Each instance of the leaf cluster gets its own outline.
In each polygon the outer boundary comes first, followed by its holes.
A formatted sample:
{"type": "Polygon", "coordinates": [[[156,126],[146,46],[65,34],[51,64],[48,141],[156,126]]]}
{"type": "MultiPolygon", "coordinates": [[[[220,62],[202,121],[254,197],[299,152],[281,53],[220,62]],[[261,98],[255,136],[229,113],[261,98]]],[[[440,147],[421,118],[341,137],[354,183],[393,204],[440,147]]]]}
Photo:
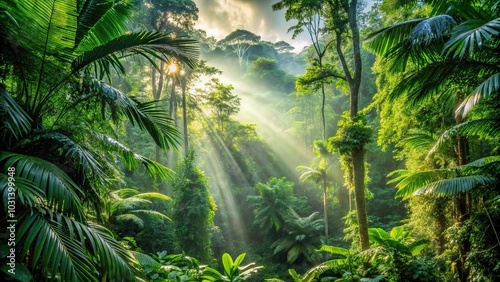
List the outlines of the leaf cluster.
{"type": "Polygon", "coordinates": [[[352,150],[357,149],[361,149],[367,144],[371,142],[373,138],[373,131],[369,125],[367,125],[366,119],[361,115],[356,116],[355,118],[350,118],[345,112],[342,119],[338,123],[339,128],[336,136],[334,136],[328,139],[328,150],[331,152],[337,152],[343,155],[349,154],[352,150]]]}

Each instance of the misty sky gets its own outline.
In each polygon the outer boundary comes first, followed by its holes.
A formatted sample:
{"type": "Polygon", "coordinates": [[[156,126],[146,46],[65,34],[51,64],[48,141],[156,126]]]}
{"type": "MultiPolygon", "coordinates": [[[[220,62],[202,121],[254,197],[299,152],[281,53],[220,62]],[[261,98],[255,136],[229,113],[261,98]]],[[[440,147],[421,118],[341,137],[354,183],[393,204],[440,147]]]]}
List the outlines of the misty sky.
{"type": "Polygon", "coordinates": [[[199,10],[199,19],[197,27],[206,31],[209,36],[213,36],[220,40],[231,32],[237,29],[245,29],[261,36],[263,40],[274,42],[282,40],[286,41],[296,47],[296,52],[300,51],[303,47],[310,44],[308,35],[305,33],[292,40],[291,34],[286,32],[295,22],[286,22],[284,18],[284,11],[273,11],[271,6],[279,0],[193,0],[196,4],[199,10]]]}

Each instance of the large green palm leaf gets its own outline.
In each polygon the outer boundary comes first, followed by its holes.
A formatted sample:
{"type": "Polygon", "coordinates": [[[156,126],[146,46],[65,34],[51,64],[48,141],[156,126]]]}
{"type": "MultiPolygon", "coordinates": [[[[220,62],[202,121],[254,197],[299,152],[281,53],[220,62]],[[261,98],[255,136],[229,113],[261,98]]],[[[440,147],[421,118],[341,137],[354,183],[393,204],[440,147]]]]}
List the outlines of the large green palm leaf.
{"type": "Polygon", "coordinates": [[[119,121],[126,117],[133,125],[137,125],[142,130],[146,130],[158,146],[163,149],[168,149],[175,148],[178,144],[178,140],[180,137],[179,132],[170,119],[161,108],[158,108],[156,101],[141,103],[131,98],[119,90],[103,82],[91,77],[86,77],[84,83],[88,95],[95,95],[104,101],[110,108],[111,116],[115,121],[119,121]]]}
{"type": "Polygon", "coordinates": [[[159,163],[149,159],[139,154],[135,153],[129,148],[124,145],[111,137],[98,132],[90,132],[89,136],[93,137],[98,142],[105,148],[110,151],[118,153],[121,157],[122,162],[124,166],[127,170],[135,170],[139,165],[143,166],[151,177],[158,177],[162,180],[167,180],[172,178],[173,171],[159,163]]]}
{"type": "MultiPolygon", "coordinates": [[[[78,195],[81,191],[71,178],[59,168],[53,164],[45,160],[30,156],[7,152],[0,152],[0,161],[3,171],[7,171],[8,167],[14,167],[16,172],[16,176],[23,178],[31,182],[42,191],[45,193],[46,198],[43,199],[45,204],[55,210],[67,215],[73,216],[78,220],[84,220],[83,208],[78,195]]],[[[24,188],[29,189],[29,184],[24,188]]]]}
{"type": "MultiPolygon", "coordinates": [[[[4,86],[0,85],[0,117],[3,122],[1,127],[0,132],[4,133],[6,129],[14,139],[18,139],[22,136],[27,134],[30,130],[32,121],[30,117],[24,110],[3,87],[4,86]]],[[[8,136],[2,134],[1,138],[4,143],[10,143],[14,140],[8,136]]]]}
{"type": "Polygon", "coordinates": [[[414,192],[414,195],[424,195],[434,193],[436,194],[449,195],[468,192],[480,185],[487,186],[493,186],[498,183],[498,179],[494,177],[482,175],[472,175],[468,176],[463,176],[454,178],[439,180],[431,183],[420,188],[414,192]]]}
{"type": "Polygon", "coordinates": [[[397,175],[387,183],[397,183],[395,187],[399,189],[394,196],[399,197],[407,198],[413,195],[422,195],[432,193],[444,195],[450,195],[459,193],[468,192],[479,186],[493,186],[498,184],[498,179],[492,175],[500,167],[500,159],[497,157],[487,157],[469,163],[465,165],[446,169],[437,169],[426,171],[414,172],[406,170],[397,170],[388,175],[391,176],[397,175]]]}
{"type": "Polygon", "coordinates": [[[466,55],[472,55],[476,49],[480,49],[490,41],[497,35],[500,33],[500,14],[496,5],[493,5],[484,1],[473,0],[468,3],[462,3],[459,5],[453,5],[454,10],[465,20],[453,30],[450,38],[446,43],[443,50],[447,55],[462,58],[466,55]]]}
{"type": "Polygon", "coordinates": [[[17,27],[12,31],[11,36],[15,36],[15,38],[6,38],[21,48],[31,52],[34,57],[39,57],[48,60],[48,57],[53,57],[59,60],[64,61],[70,60],[72,51],[74,47],[74,41],[77,24],[77,1],[61,0],[18,1],[16,0],[9,0],[0,2],[0,8],[8,12],[17,23],[17,27]]]}
{"type": "Polygon", "coordinates": [[[118,36],[126,32],[127,28],[123,19],[128,19],[130,12],[133,7],[132,2],[124,1],[94,0],[82,0],[78,2],[78,22],[75,41],[75,44],[79,50],[89,50],[96,46],[108,42],[110,34],[113,37],[118,36]]]}
{"type": "Polygon", "coordinates": [[[456,114],[458,115],[460,114],[465,116],[479,101],[481,98],[485,98],[496,93],[500,92],[500,70],[497,65],[497,71],[499,72],[493,74],[483,81],[459,106],[456,110],[456,114]]]}
{"type": "Polygon", "coordinates": [[[461,123],[447,130],[440,135],[436,140],[429,152],[431,154],[438,150],[441,146],[452,138],[458,136],[464,136],[468,137],[475,136],[491,138],[496,138],[500,137],[500,119],[490,118],[492,119],[484,119],[472,120],[461,123]]]}
{"type": "Polygon", "coordinates": [[[197,53],[196,41],[188,39],[175,39],[171,38],[166,34],[155,32],[148,32],[144,31],[124,34],[116,37],[89,50],[85,50],[73,60],[72,65],[73,72],[93,64],[95,69],[100,71],[102,78],[102,73],[109,73],[110,66],[122,73],[125,71],[119,60],[121,56],[140,55],[145,56],[152,63],[156,66],[153,59],[156,58],[166,60],[171,57],[174,57],[180,61],[185,62],[188,66],[193,67],[196,65],[197,53]]]}
{"type": "Polygon", "coordinates": [[[106,280],[113,281],[134,280],[136,263],[135,258],[118,243],[107,230],[100,226],[92,223],[86,225],[48,209],[38,208],[30,212],[28,211],[21,215],[17,236],[23,247],[22,254],[29,254],[29,262],[33,265],[39,265],[50,280],[55,280],[57,276],[63,281],[95,281],[106,280]]]}
{"type": "Polygon", "coordinates": [[[431,18],[422,18],[405,21],[379,30],[368,35],[367,38],[367,47],[378,55],[382,55],[386,61],[387,60],[392,71],[404,71],[409,62],[422,64],[429,63],[438,60],[441,52],[442,45],[444,44],[446,35],[456,24],[455,20],[450,15],[439,15],[431,18]]]}

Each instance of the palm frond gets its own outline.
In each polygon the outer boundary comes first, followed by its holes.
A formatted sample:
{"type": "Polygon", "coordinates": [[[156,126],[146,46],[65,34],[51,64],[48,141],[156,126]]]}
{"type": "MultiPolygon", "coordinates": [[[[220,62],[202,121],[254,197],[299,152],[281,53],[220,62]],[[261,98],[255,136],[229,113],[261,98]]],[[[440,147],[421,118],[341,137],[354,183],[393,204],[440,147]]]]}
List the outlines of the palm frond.
{"type": "Polygon", "coordinates": [[[299,178],[299,181],[304,182],[309,180],[316,183],[320,181],[321,180],[323,176],[322,172],[316,169],[310,167],[304,166],[297,166],[296,170],[303,171],[299,178]]]}
{"type": "Polygon", "coordinates": [[[294,262],[299,256],[302,253],[300,248],[296,246],[293,246],[288,250],[287,255],[287,262],[290,264],[294,262]]]}
{"type": "MultiPolygon", "coordinates": [[[[2,127],[0,128],[0,132],[4,132],[4,128],[8,130],[12,135],[16,139],[20,139],[20,137],[28,133],[31,128],[31,124],[32,120],[30,117],[14,99],[0,84],[0,117],[2,121],[2,127]]],[[[6,140],[8,137],[2,134],[1,138],[6,142],[13,140],[6,140]]]]}
{"type": "Polygon", "coordinates": [[[171,178],[174,173],[168,168],[156,162],[145,157],[135,153],[130,149],[116,140],[110,137],[100,133],[96,132],[92,132],[91,135],[93,136],[103,144],[109,149],[120,154],[123,163],[126,169],[131,170],[137,169],[138,165],[143,165],[146,170],[150,176],[154,178],[158,177],[162,180],[167,180],[171,178]]]}
{"type": "Polygon", "coordinates": [[[367,39],[367,47],[384,58],[389,64],[391,71],[404,71],[409,61],[422,65],[439,60],[443,45],[448,34],[457,23],[450,15],[438,15],[433,17],[416,19],[402,22],[375,32],[369,35],[367,39]]]}
{"type": "Polygon", "coordinates": [[[440,137],[437,141],[434,147],[439,147],[443,143],[450,138],[458,135],[463,136],[478,136],[483,137],[496,138],[500,137],[500,119],[479,119],[477,120],[472,120],[464,122],[453,127],[445,131],[440,137]]]}
{"type": "Polygon", "coordinates": [[[409,133],[405,139],[404,138],[404,143],[415,149],[419,150],[428,151],[435,144],[438,137],[437,135],[427,131],[414,131],[410,133],[409,133]]]}
{"type": "MultiPolygon", "coordinates": [[[[189,67],[193,68],[197,65],[198,55],[198,49],[196,40],[177,38],[170,38],[168,34],[145,31],[123,34],[110,40],[107,42],[97,46],[90,50],[85,50],[82,54],[75,58],[72,64],[73,71],[76,72],[92,64],[95,70],[101,70],[105,72],[112,66],[122,74],[124,69],[119,60],[121,56],[139,55],[143,56],[147,59],[158,69],[153,59],[157,59],[166,61],[170,58],[175,58],[179,61],[186,63],[189,67]]],[[[98,76],[103,78],[103,75],[98,76]]]]}
{"type": "Polygon", "coordinates": [[[169,197],[161,193],[153,192],[144,192],[146,193],[141,193],[134,196],[136,198],[146,199],[151,200],[170,201],[172,199],[169,197]]]}
{"type": "Polygon", "coordinates": [[[478,103],[481,98],[485,98],[491,95],[500,91],[500,72],[499,72],[492,75],[485,80],[462,102],[456,110],[456,115],[460,114],[463,116],[467,115],[474,106],[478,103]]]}
{"type": "Polygon", "coordinates": [[[496,119],[481,119],[477,120],[473,120],[464,122],[460,124],[456,125],[442,133],[433,146],[429,151],[429,155],[433,153],[448,140],[453,137],[458,136],[475,136],[495,138],[500,137],[500,120],[496,119]]]}
{"type": "Polygon", "coordinates": [[[116,2],[105,0],[86,0],[84,1],[78,1],[78,28],[76,33],[75,44],[79,50],[90,50],[91,48],[107,42],[110,36],[115,37],[126,32],[127,31],[125,23],[129,16],[130,12],[133,7],[132,3],[121,1],[116,2]]]}
{"type": "Polygon", "coordinates": [[[89,86],[89,91],[101,96],[104,100],[112,109],[111,115],[113,119],[118,120],[122,117],[127,117],[132,124],[137,126],[142,130],[146,130],[159,147],[166,150],[176,147],[179,143],[180,136],[179,131],[175,128],[171,119],[167,116],[163,110],[157,107],[157,102],[155,101],[140,103],[132,99],[119,90],[108,85],[94,78],[87,78],[87,82],[89,86]]]}
{"type": "MultiPolygon", "coordinates": [[[[430,63],[416,71],[411,72],[403,77],[400,82],[389,95],[389,100],[393,101],[400,97],[404,97],[411,107],[426,101],[432,101],[431,98],[440,99],[446,101],[452,98],[454,99],[456,95],[451,86],[456,84],[456,77],[462,77],[477,76],[478,72],[486,75],[498,72],[498,68],[494,65],[479,61],[469,60],[464,60],[460,61],[441,61],[430,63]]],[[[455,108],[455,103],[448,102],[455,108]]]]}
{"type": "Polygon", "coordinates": [[[470,19],[460,24],[453,32],[449,41],[444,46],[443,52],[454,57],[462,58],[467,54],[472,54],[476,48],[479,49],[483,46],[485,42],[494,39],[492,38],[500,33],[500,18],[489,20],[482,17],[480,18],[470,19]]]}
{"type": "Polygon", "coordinates": [[[72,161],[75,166],[85,174],[87,178],[94,177],[102,183],[106,182],[108,177],[104,171],[102,165],[94,156],[96,153],[83,146],[81,142],[75,141],[65,134],[55,131],[46,131],[34,136],[32,142],[37,142],[43,140],[51,140],[51,142],[58,144],[61,152],[65,158],[72,161]]]}
{"type": "Polygon", "coordinates": [[[169,217],[162,213],[157,211],[151,210],[146,210],[142,209],[144,210],[132,210],[128,212],[131,214],[139,214],[144,215],[148,217],[163,220],[171,220],[169,217]]]}
{"type": "Polygon", "coordinates": [[[145,224],[143,219],[142,218],[138,216],[133,214],[128,213],[126,214],[122,214],[115,217],[115,220],[120,223],[129,223],[131,222],[137,225],[138,228],[143,229],[145,224]]]}
{"type": "Polygon", "coordinates": [[[114,281],[120,281],[125,277],[141,276],[142,275],[138,270],[138,262],[130,252],[123,248],[123,247],[119,242],[115,240],[111,232],[105,228],[95,223],[89,222],[88,229],[81,229],[85,231],[93,231],[91,232],[86,232],[89,243],[92,246],[93,254],[99,258],[99,262],[102,266],[102,269],[106,271],[105,276],[114,281]]]}
{"type": "Polygon", "coordinates": [[[24,178],[30,181],[44,192],[46,196],[46,204],[57,211],[65,214],[74,216],[78,220],[83,220],[84,216],[83,208],[77,193],[81,191],[70,177],[55,165],[45,160],[30,156],[7,152],[0,152],[0,163],[4,163],[3,171],[7,171],[8,167],[16,167],[16,176],[24,178]]]}
{"type": "Polygon", "coordinates": [[[485,169],[491,171],[499,171],[500,167],[500,156],[490,156],[482,158],[481,158],[464,165],[464,167],[478,168],[485,169]]]}
{"type": "Polygon", "coordinates": [[[369,50],[374,52],[379,55],[383,55],[388,53],[392,50],[398,45],[405,41],[412,32],[415,26],[422,22],[426,20],[426,18],[419,18],[411,20],[402,22],[379,30],[372,33],[368,34],[365,43],[369,50]]]}
{"type": "Polygon", "coordinates": [[[427,46],[435,41],[444,42],[443,38],[455,27],[457,23],[454,18],[449,15],[441,14],[427,19],[418,23],[411,32],[407,39],[414,45],[420,45],[427,46]]]}
{"type": "Polygon", "coordinates": [[[332,259],[334,260],[329,260],[322,263],[314,267],[307,271],[304,275],[304,277],[309,277],[313,275],[317,277],[324,273],[325,272],[330,270],[341,269],[345,268],[349,263],[349,259],[332,259]]]}
{"type": "Polygon", "coordinates": [[[6,174],[0,174],[0,194],[3,200],[3,205],[6,211],[8,206],[8,202],[9,198],[17,198],[24,206],[33,208],[40,203],[46,198],[45,192],[31,181],[27,179],[19,177],[13,177],[14,181],[9,181],[10,176],[6,174]],[[9,197],[9,182],[15,183],[15,197],[9,197]]]}
{"type": "Polygon", "coordinates": [[[70,58],[74,45],[74,40],[76,32],[77,19],[76,6],[78,1],[48,0],[32,1],[17,1],[2,1],[0,7],[5,9],[18,23],[19,28],[15,32],[15,38],[9,39],[18,46],[26,50],[32,50],[32,55],[37,58],[48,61],[48,56],[52,56],[61,61],[66,61],[70,58]]]}
{"type": "Polygon", "coordinates": [[[114,211],[117,213],[122,213],[126,212],[143,207],[147,206],[152,204],[152,202],[146,199],[143,199],[131,197],[124,199],[120,200],[115,203],[115,207],[114,211]]]}
{"type": "Polygon", "coordinates": [[[131,197],[141,193],[137,189],[129,188],[121,188],[123,189],[116,190],[111,192],[112,196],[117,199],[122,199],[131,197]]]}
{"type": "Polygon", "coordinates": [[[63,281],[98,281],[97,276],[97,271],[92,260],[87,255],[85,251],[84,246],[80,240],[75,240],[72,220],[64,217],[49,210],[42,210],[42,212],[36,211],[32,213],[26,212],[20,217],[17,235],[23,247],[21,253],[26,255],[29,249],[33,249],[29,256],[32,265],[40,264],[43,272],[53,277],[60,276],[63,281]]]}
{"type": "Polygon", "coordinates": [[[480,185],[489,186],[498,184],[498,179],[494,177],[487,176],[481,175],[472,175],[470,176],[465,176],[459,177],[440,180],[431,183],[417,189],[414,193],[414,195],[424,195],[433,193],[437,194],[446,195],[450,195],[467,192],[480,185]]]}
{"type": "Polygon", "coordinates": [[[388,177],[395,175],[398,175],[389,181],[388,180],[388,184],[395,183],[398,190],[395,195],[395,197],[409,198],[411,196],[419,189],[442,179],[454,177],[457,175],[453,170],[443,169],[437,169],[433,170],[418,172],[413,172],[406,170],[397,170],[390,173],[388,177]]]}

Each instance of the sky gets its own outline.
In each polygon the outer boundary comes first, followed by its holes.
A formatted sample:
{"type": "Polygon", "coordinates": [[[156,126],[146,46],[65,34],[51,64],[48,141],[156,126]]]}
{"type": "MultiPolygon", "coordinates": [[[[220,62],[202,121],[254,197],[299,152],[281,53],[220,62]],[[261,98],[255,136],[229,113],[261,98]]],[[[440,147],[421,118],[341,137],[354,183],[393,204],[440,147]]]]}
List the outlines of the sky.
{"type": "Polygon", "coordinates": [[[284,11],[273,11],[271,6],[279,0],[194,0],[199,10],[199,19],[196,27],[205,30],[208,36],[213,36],[219,40],[223,38],[231,32],[237,29],[244,29],[252,32],[257,35],[260,35],[262,40],[269,41],[274,43],[283,40],[289,43],[297,49],[293,51],[299,52],[305,46],[310,44],[306,34],[302,34],[296,39],[292,40],[292,35],[286,31],[293,25],[293,22],[287,22],[284,18],[284,11]]]}
{"type": "MultiPolygon", "coordinates": [[[[296,39],[292,39],[292,34],[286,31],[295,23],[291,21],[287,22],[284,18],[285,10],[277,11],[273,11],[271,6],[279,0],[193,0],[196,4],[199,10],[199,19],[196,27],[205,30],[208,36],[212,36],[219,40],[223,38],[231,32],[237,29],[244,29],[252,32],[257,35],[260,35],[262,40],[269,41],[274,43],[283,40],[289,43],[296,48],[294,52],[300,52],[304,46],[310,45],[310,41],[307,33],[305,32],[299,35],[296,39]]],[[[370,0],[367,2],[374,2],[374,0],[370,0]]]]}

